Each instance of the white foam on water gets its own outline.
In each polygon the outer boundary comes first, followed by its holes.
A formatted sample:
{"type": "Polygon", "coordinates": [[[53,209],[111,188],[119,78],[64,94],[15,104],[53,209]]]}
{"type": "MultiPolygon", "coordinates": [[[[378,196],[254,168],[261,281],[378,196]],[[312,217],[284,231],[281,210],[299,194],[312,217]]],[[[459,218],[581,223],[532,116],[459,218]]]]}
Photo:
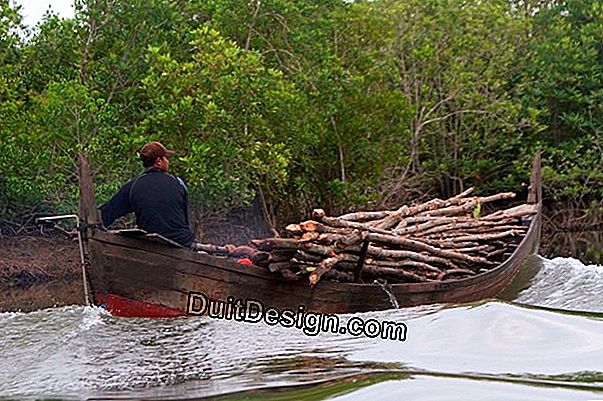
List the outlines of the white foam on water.
{"type": "Polygon", "coordinates": [[[103,308],[95,306],[84,307],[82,315],[82,320],[79,328],[84,331],[93,329],[97,326],[106,324],[102,317],[111,317],[110,313],[103,308]]]}
{"type": "Polygon", "coordinates": [[[574,258],[557,257],[551,260],[542,258],[543,267],[532,280],[530,287],[520,293],[515,302],[575,311],[603,312],[603,266],[597,265],[586,265],[574,258]]]}

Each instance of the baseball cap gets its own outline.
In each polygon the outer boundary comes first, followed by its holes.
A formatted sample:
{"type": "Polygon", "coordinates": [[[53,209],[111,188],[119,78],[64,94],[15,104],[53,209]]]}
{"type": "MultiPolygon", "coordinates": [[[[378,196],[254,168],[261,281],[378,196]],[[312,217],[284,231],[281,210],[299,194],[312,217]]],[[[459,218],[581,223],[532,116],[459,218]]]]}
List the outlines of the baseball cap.
{"type": "Polygon", "coordinates": [[[140,157],[149,160],[155,160],[160,157],[170,157],[175,155],[175,152],[167,149],[164,145],[157,141],[153,141],[148,143],[143,146],[140,152],[140,157]]]}

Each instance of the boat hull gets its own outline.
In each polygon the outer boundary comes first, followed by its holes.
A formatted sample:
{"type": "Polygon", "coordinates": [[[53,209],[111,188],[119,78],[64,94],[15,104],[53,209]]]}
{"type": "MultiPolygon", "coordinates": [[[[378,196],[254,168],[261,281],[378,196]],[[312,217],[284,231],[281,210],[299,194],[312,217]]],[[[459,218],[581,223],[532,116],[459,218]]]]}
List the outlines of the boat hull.
{"type": "MultiPolygon", "coordinates": [[[[91,265],[89,270],[90,282],[97,305],[103,305],[115,315],[126,316],[169,317],[184,315],[187,311],[189,293],[201,293],[213,300],[225,301],[229,298],[258,300],[266,307],[296,310],[302,304],[307,311],[322,313],[351,313],[392,308],[392,302],[387,292],[379,285],[367,283],[343,283],[324,280],[312,287],[305,281],[290,282],[276,277],[265,268],[239,264],[235,261],[153,243],[142,239],[125,237],[96,230],[89,239],[91,265]]],[[[494,297],[504,290],[517,273],[526,258],[537,251],[540,237],[540,212],[531,221],[527,234],[511,256],[496,268],[469,278],[438,282],[391,284],[388,289],[401,307],[438,303],[464,303],[494,297]]]]}

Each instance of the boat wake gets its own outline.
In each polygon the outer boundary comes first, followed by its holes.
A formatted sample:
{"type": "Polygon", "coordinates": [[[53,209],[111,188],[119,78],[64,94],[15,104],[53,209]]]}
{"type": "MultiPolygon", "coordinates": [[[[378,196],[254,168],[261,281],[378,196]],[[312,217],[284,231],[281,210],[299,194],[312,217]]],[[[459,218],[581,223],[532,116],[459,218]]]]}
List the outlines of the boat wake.
{"type": "Polygon", "coordinates": [[[222,396],[226,399],[240,399],[243,391],[260,399],[287,398],[359,400],[377,398],[388,399],[471,400],[501,398],[513,400],[534,399],[603,399],[603,318],[589,313],[564,313],[550,308],[603,312],[603,266],[586,266],[575,259],[557,258],[553,259],[535,258],[536,270],[517,291],[510,303],[490,300],[466,305],[431,305],[359,314],[362,318],[405,322],[408,327],[408,338],[405,342],[322,333],[313,337],[289,328],[205,318],[144,319],[115,317],[96,307],[63,307],[24,313],[0,313],[0,397],[81,399],[92,397],[130,399],[148,398],[179,399],[222,396]],[[530,304],[524,308],[513,303],[530,304]]]}
{"type": "Polygon", "coordinates": [[[603,266],[597,265],[586,265],[574,258],[564,258],[558,257],[553,259],[539,258],[542,266],[533,278],[529,287],[521,292],[514,301],[523,304],[574,311],[603,313],[603,266]]]}

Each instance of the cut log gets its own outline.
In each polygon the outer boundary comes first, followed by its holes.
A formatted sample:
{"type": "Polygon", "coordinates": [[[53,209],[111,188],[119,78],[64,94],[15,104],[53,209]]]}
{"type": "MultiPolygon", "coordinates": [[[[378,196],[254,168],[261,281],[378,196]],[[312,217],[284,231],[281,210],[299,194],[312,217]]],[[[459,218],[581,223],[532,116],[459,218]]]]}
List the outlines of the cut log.
{"type": "Polygon", "coordinates": [[[430,222],[436,220],[440,222],[448,224],[457,223],[461,223],[475,221],[476,219],[471,216],[467,215],[463,216],[435,216],[425,214],[427,215],[414,216],[408,217],[402,220],[399,224],[393,231],[397,233],[403,229],[408,226],[430,222]]]}
{"type": "Polygon", "coordinates": [[[310,274],[309,279],[311,285],[314,286],[320,279],[322,275],[332,269],[337,263],[345,258],[345,255],[338,255],[336,256],[327,258],[322,261],[319,265],[317,269],[310,274]]]}
{"type": "Polygon", "coordinates": [[[299,238],[301,242],[308,242],[313,241],[318,239],[320,235],[324,235],[325,234],[320,234],[316,232],[306,232],[302,234],[300,238],[299,238]]]}
{"type": "Polygon", "coordinates": [[[438,273],[442,271],[441,269],[427,263],[417,261],[408,259],[405,259],[393,261],[386,261],[371,259],[367,259],[367,265],[386,267],[397,268],[406,268],[410,267],[415,268],[419,270],[423,270],[438,273]]]}
{"type": "Polygon", "coordinates": [[[507,199],[512,199],[516,197],[516,194],[513,192],[508,192],[504,193],[501,193],[489,196],[481,197],[476,197],[477,201],[482,204],[489,203],[500,200],[507,199]]]}
{"type": "MultiPolygon", "coordinates": [[[[379,259],[409,259],[430,264],[440,264],[452,268],[457,268],[455,264],[448,260],[440,257],[427,255],[416,252],[401,250],[389,250],[373,246],[368,246],[368,254],[379,259]]],[[[484,264],[490,263],[485,259],[486,263],[484,264]]]]}
{"type": "Polygon", "coordinates": [[[482,251],[490,251],[488,250],[492,247],[488,245],[479,245],[481,246],[477,246],[465,248],[460,248],[455,250],[456,252],[468,254],[471,253],[476,253],[482,251]]]}
{"type": "Polygon", "coordinates": [[[371,226],[365,223],[361,223],[357,222],[342,220],[338,218],[325,216],[317,217],[321,215],[319,213],[314,215],[315,218],[319,218],[321,222],[327,225],[332,227],[358,229],[378,233],[389,234],[389,231],[371,226]]]}
{"type": "Polygon", "coordinates": [[[362,242],[363,237],[362,235],[362,231],[358,230],[354,230],[347,234],[323,233],[318,235],[316,239],[318,243],[319,242],[323,244],[331,244],[338,243],[344,245],[351,245],[356,244],[362,242]]]}
{"type": "MultiPolygon", "coordinates": [[[[364,267],[368,266],[403,271],[400,267],[404,266],[428,269],[439,274],[442,270],[429,264],[436,261],[454,269],[459,267],[445,260],[424,255],[412,252],[384,250],[376,247],[368,246],[368,253],[376,257],[385,255],[395,258],[405,258],[399,263],[370,259],[366,261],[364,267]],[[424,263],[418,262],[412,258],[420,258],[424,260],[424,263]]],[[[315,285],[324,273],[331,270],[337,265],[346,262],[349,269],[355,269],[358,256],[346,254],[340,254],[323,260],[315,271],[311,273],[310,278],[311,285],[315,285]]]]}
{"type": "Polygon", "coordinates": [[[230,252],[229,251],[225,246],[220,246],[211,244],[207,244],[197,243],[195,245],[196,249],[211,254],[215,254],[226,255],[230,252]]]}
{"type": "Polygon", "coordinates": [[[429,215],[425,215],[423,216],[414,216],[406,217],[400,220],[400,221],[394,229],[393,231],[397,233],[399,231],[410,225],[424,223],[438,218],[437,216],[433,217],[429,215]]]}
{"type": "Polygon", "coordinates": [[[294,250],[278,250],[271,252],[268,258],[268,263],[272,263],[283,262],[288,261],[294,256],[295,252],[294,250]]]}
{"type": "Polygon", "coordinates": [[[299,224],[290,224],[285,227],[285,230],[289,235],[296,236],[302,235],[304,231],[302,229],[299,224]]]}
{"type": "Polygon", "coordinates": [[[489,259],[493,258],[506,252],[511,250],[510,247],[502,247],[497,249],[496,249],[488,253],[486,257],[489,259]]]}
{"type": "Polygon", "coordinates": [[[482,229],[488,230],[497,230],[520,229],[524,226],[516,226],[504,225],[502,220],[498,222],[494,221],[487,221],[476,219],[472,221],[457,223],[451,223],[445,224],[415,233],[416,236],[428,236],[434,234],[450,231],[457,231],[464,230],[468,232],[475,228],[482,229]],[[508,227],[505,229],[501,229],[501,227],[508,227]]]}
{"type": "MultiPolygon", "coordinates": [[[[418,232],[425,231],[432,228],[437,227],[448,222],[447,220],[439,220],[431,220],[424,223],[405,227],[397,230],[394,233],[397,235],[405,235],[414,234],[418,232]]],[[[387,234],[389,235],[392,233],[388,232],[387,234]]]]}
{"type": "Polygon", "coordinates": [[[301,250],[297,250],[294,255],[294,258],[301,261],[305,261],[313,263],[318,263],[322,261],[323,257],[319,255],[315,254],[312,254],[301,250]]]}
{"type": "Polygon", "coordinates": [[[527,230],[527,227],[523,226],[511,225],[503,225],[501,226],[480,227],[457,232],[451,231],[437,233],[425,235],[426,238],[451,238],[476,234],[498,233],[506,231],[513,230],[523,232],[527,230]]]}
{"type": "Polygon", "coordinates": [[[524,233],[523,231],[517,230],[510,230],[500,233],[471,234],[470,235],[454,237],[449,238],[450,240],[455,241],[485,241],[493,239],[497,239],[506,237],[511,236],[517,236],[524,233]]]}
{"type": "Polygon", "coordinates": [[[394,213],[395,212],[389,211],[374,211],[372,212],[358,212],[350,213],[339,216],[339,219],[343,220],[360,222],[364,222],[377,219],[382,219],[394,213]]]}
{"type": "Polygon", "coordinates": [[[354,281],[354,277],[353,273],[349,272],[344,272],[336,270],[331,270],[326,272],[323,276],[325,278],[330,280],[334,280],[342,282],[352,282],[354,281]]]}
{"type": "Polygon", "coordinates": [[[276,248],[283,249],[296,249],[299,247],[300,241],[296,239],[288,238],[266,238],[268,239],[254,240],[250,241],[251,244],[261,251],[271,251],[276,248]]]}
{"type": "Polygon", "coordinates": [[[303,249],[307,252],[314,254],[321,255],[327,257],[334,257],[336,253],[334,249],[332,247],[320,245],[312,243],[305,243],[303,247],[303,249]]]}
{"type": "Polygon", "coordinates": [[[451,201],[456,201],[461,200],[469,195],[473,192],[474,188],[472,187],[471,187],[466,190],[451,198],[451,201]]]}
{"type": "Polygon", "coordinates": [[[507,209],[498,211],[488,215],[482,217],[482,219],[487,220],[498,220],[508,218],[516,218],[533,215],[537,213],[537,205],[531,204],[523,204],[507,209]]]}
{"type": "Polygon", "coordinates": [[[406,247],[404,248],[412,249],[416,251],[423,251],[442,258],[447,258],[472,263],[489,264],[490,262],[485,258],[469,256],[458,252],[436,248],[430,245],[409,239],[401,238],[396,236],[390,235],[369,234],[366,238],[372,241],[388,244],[394,244],[406,247]]]}
{"type": "Polygon", "coordinates": [[[327,233],[341,234],[346,235],[350,233],[350,230],[343,228],[330,227],[327,225],[311,220],[299,223],[300,228],[304,231],[310,232],[327,233]]]}
{"type": "Polygon", "coordinates": [[[284,269],[289,269],[292,267],[291,266],[290,262],[274,262],[276,263],[272,263],[268,264],[268,268],[272,273],[283,270],[284,269]]]}
{"type": "MultiPolygon", "coordinates": [[[[371,258],[367,258],[365,262],[365,266],[386,267],[397,269],[414,268],[420,271],[427,271],[436,273],[440,273],[443,270],[429,264],[408,259],[394,260],[380,260],[371,258]]],[[[353,255],[348,255],[345,260],[337,263],[336,267],[345,270],[354,270],[356,266],[357,256],[353,255]]]]}
{"type": "Polygon", "coordinates": [[[457,242],[445,239],[432,239],[421,237],[413,237],[413,241],[421,242],[438,248],[445,249],[450,249],[454,250],[455,249],[467,247],[471,247],[479,245],[477,242],[457,242]]]}
{"type": "Polygon", "coordinates": [[[293,265],[303,266],[310,267],[316,267],[324,258],[317,256],[317,260],[313,260],[303,259],[295,256],[290,259],[290,263],[293,265]]]}
{"type": "Polygon", "coordinates": [[[474,210],[478,203],[477,201],[469,201],[469,202],[456,206],[451,206],[444,208],[428,211],[418,215],[419,216],[429,216],[433,217],[440,216],[453,216],[464,215],[474,210]]]}
{"type": "Polygon", "coordinates": [[[320,219],[326,216],[326,214],[324,210],[322,209],[314,209],[312,213],[312,217],[316,219],[320,219]]]}
{"type": "Polygon", "coordinates": [[[404,205],[396,211],[378,222],[374,222],[374,226],[375,228],[387,230],[398,224],[402,217],[408,214],[410,209],[408,206],[404,205]]]}
{"type": "Polygon", "coordinates": [[[405,282],[424,282],[428,280],[426,278],[416,274],[399,269],[386,267],[381,267],[370,265],[365,265],[365,273],[375,276],[381,277],[384,276],[389,277],[393,277],[401,280],[405,282]]]}
{"type": "Polygon", "coordinates": [[[369,211],[359,211],[335,217],[327,216],[323,209],[315,209],[312,214],[313,220],[287,226],[286,231],[293,238],[271,238],[252,242],[257,249],[270,251],[268,268],[272,271],[279,271],[284,278],[294,280],[307,276],[312,286],[324,278],[348,282],[359,278],[358,266],[363,266],[361,271],[369,277],[384,277],[397,282],[417,282],[447,279],[451,277],[472,275],[477,271],[486,271],[498,261],[501,254],[505,255],[516,246],[514,236],[524,235],[527,228],[518,218],[537,213],[534,205],[523,205],[475,218],[472,213],[478,205],[514,197],[515,193],[503,193],[482,197],[467,197],[473,189],[469,189],[446,200],[434,199],[411,206],[405,205],[395,210],[369,211]]]}

